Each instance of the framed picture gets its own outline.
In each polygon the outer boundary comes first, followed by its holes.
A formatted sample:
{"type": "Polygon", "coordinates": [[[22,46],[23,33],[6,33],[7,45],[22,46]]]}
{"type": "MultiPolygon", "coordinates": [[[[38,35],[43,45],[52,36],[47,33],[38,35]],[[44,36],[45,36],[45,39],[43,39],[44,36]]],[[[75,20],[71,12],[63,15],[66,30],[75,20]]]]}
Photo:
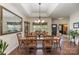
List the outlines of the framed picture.
{"type": "Polygon", "coordinates": [[[73,26],[73,28],[79,28],[79,23],[74,23],[73,26]]]}

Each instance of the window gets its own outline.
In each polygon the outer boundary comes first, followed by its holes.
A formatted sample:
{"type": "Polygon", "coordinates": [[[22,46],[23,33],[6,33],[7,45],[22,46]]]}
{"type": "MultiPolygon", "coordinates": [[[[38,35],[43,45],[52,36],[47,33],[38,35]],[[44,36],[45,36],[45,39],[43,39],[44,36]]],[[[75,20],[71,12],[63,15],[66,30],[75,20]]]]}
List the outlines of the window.
{"type": "Polygon", "coordinates": [[[48,23],[33,23],[33,31],[48,31],[47,24],[48,23]]]}

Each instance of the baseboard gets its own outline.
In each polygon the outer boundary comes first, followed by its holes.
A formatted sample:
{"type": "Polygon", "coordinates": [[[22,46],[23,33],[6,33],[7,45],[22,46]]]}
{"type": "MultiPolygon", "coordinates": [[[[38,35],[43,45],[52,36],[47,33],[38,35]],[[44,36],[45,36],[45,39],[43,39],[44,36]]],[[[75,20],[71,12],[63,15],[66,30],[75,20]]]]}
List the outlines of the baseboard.
{"type": "Polygon", "coordinates": [[[18,46],[13,49],[8,53],[6,54],[9,55],[13,52],[18,48],[18,46]]]}

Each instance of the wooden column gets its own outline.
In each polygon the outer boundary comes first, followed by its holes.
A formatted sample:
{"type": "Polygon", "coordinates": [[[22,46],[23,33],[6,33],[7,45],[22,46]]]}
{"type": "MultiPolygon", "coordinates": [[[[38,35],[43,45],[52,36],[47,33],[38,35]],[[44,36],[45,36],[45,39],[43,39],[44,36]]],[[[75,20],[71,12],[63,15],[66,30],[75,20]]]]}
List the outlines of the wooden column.
{"type": "Polygon", "coordinates": [[[0,36],[2,33],[2,7],[0,5],[0,36]]]}

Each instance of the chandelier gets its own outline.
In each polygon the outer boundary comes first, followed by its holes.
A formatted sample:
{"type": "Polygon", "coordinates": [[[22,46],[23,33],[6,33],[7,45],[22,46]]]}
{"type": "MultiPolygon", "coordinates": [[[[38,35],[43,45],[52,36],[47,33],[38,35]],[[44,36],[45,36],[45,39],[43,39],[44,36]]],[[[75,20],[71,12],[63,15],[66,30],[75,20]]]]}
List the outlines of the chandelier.
{"type": "Polygon", "coordinates": [[[35,20],[35,23],[44,23],[44,20],[41,20],[41,11],[40,6],[41,8],[41,3],[37,3],[39,4],[39,16],[37,20],[35,20]]]}

